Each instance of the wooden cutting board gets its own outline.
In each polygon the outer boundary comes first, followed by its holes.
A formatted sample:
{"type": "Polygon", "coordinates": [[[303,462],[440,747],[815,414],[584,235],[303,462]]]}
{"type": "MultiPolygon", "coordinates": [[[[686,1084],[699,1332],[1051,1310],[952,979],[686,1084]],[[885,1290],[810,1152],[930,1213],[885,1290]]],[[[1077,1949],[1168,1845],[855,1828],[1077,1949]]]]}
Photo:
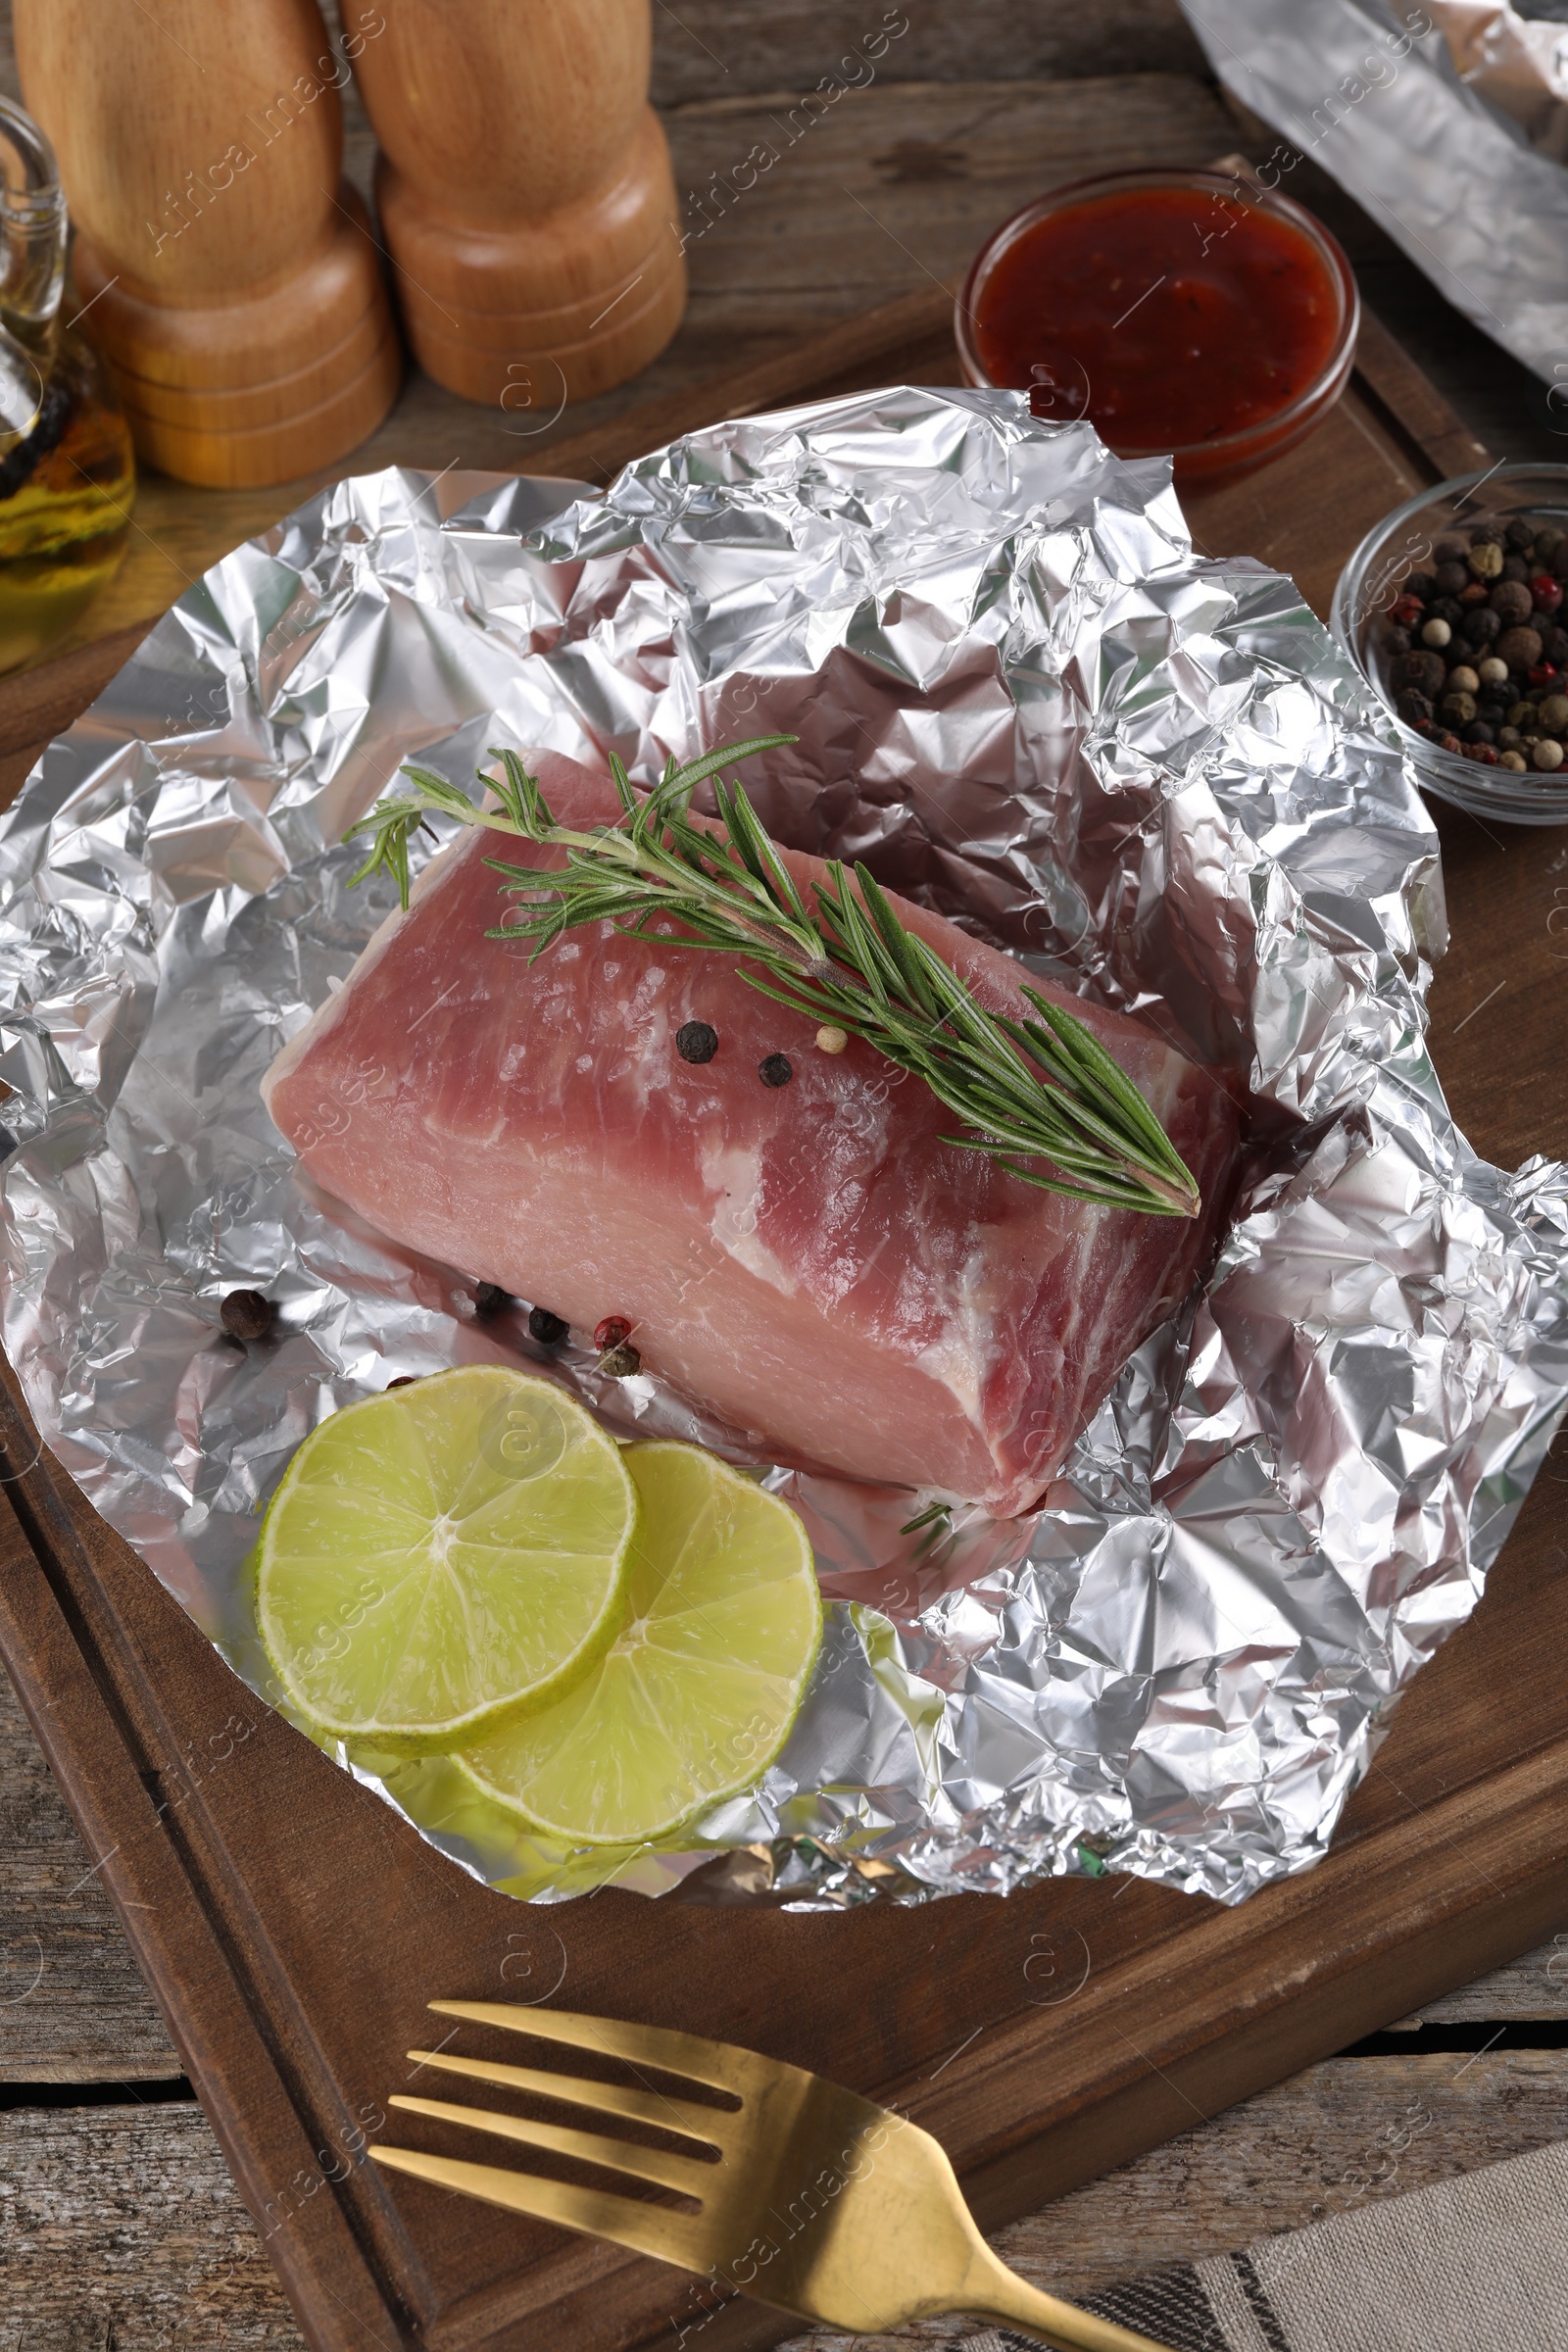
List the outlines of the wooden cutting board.
{"type": "MultiPolygon", "coordinates": [[[[946,2142],[984,2224],[996,2227],[1568,1927],[1568,1584],[1562,1444],[1531,1494],[1479,1612],[1417,1681],[1321,1867],[1232,1911],[1125,1878],[1058,1882],[1021,1894],[817,1916],[607,1893],[551,1909],[524,1908],[466,1879],[237,1684],[188,1619],[43,1453],[12,1395],[0,1394],[0,1647],[311,2342],[320,2352],[420,2343],[437,2352],[596,2351],[697,2338],[704,2352],[778,2339],[794,2325],[742,2300],[718,2306],[681,2274],[387,2177],[362,2160],[437,1995],[543,1999],[742,2040],[898,2102],[946,2142]]],[[[1433,991],[1434,1054],[1458,1114],[1480,1151],[1509,1166],[1533,1149],[1568,1154],[1568,1078],[1562,1059],[1568,836],[1485,827],[1440,811],[1455,944],[1433,991]]],[[[1191,503],[1197,536],[1211,553],[1250,552],[1294,572],[1321,612],[1343,560],[1369,523],[1420,485],[1486,460],[1463,426],[1373,321],[1348,397],[1307,444],[1248,483],[1191,503]]],[[[911,295],[761,368],[695,389],[547,453],[542,470],[592,477],[689,425],[882,380],[956,380],[945,298],[911,295]]],[[[81,651],[0,688],[0,739],[17,751],[69,723],[129,645],[81,651]]]]}

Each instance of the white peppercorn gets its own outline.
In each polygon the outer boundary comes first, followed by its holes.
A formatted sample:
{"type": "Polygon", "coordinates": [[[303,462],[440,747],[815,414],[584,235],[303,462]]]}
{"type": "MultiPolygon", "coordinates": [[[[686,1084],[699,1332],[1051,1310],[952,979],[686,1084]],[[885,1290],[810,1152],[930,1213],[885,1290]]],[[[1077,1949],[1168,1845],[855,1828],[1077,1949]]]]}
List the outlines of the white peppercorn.
{"type": "Polygon", "coordinates": [[[1489,686],[1506,686],[1510,674],[1505,663],[1494,656],[1488,656],[1480,662],[1477,672],[1479,683],[1489,686]]]}
{"type": "Polygon", "coordinates": [[[1531,756],[1534,766],[1539,770],[1552,772],[1562,764],[1564,757],[1563,746],[1552,737],[1543,736],[1538,739],[1533,747],[1531,756]]]}
{"type": "Polygon", "coordinates": [[[1568,727],[1568,696],[1559,693],[1550,695],[1542,700],[1538,709],[1538,721],[1543,730],[1554,736],[1561,736],[1568,727]]]}
{"type": "Polygon", "coordinates": [[[1422,643],[1436,650],[1441,650],[1449,644],[1452,632],[1447,621],[1440,617],[1434,617],[1425,622],[1421,631],[1422,643]]]}
{"type": "Polygon", "coordinates": [[[1508,749],[1500,752],[1497,762],[1498,766],[1517,773],[1526,772],[1527,763],[1523,756],[1516,749],[1508,749]]]}
{"type": "MultiPolygon", "coordinates": [[[[1481,681],[1477,670],[1465,663],[1460,663],[1450,671],[1446,682],[1448,690],[1455,693],[1461,692],[1474,695],[1479,691],[1481,681]]],[[[1504,667],[1503,674],[1505,678],[1508,673],[1504,667]]]]}

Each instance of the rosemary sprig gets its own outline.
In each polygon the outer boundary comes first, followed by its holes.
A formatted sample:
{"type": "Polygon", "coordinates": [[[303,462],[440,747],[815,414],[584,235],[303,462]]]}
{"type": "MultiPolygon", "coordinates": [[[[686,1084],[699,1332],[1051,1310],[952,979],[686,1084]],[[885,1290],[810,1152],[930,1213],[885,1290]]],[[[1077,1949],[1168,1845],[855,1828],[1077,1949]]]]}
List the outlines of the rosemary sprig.
{"type": "Polygon", "coordinates": [[[413,793],[386,798],[352,830],[371,833],[369,853],[354,881],[386,869],[409,904],[408,837],[427,809],[565,852],[564,868],[547,871],[491,858],[517,909],[490,937],[531,940],[537,956],[567,929],[608,920],[632,935],[740,956],[747,984],[815,1021],[843,1028],[923,1082],[963,1127],[943,1141],[988,1153],[1018,1180],[1068,1197],[1157,1215],[1198,1216],[1199,1188],[1138,1089],[1081,1021],[1026,986],[1020,991],[1037,1017],[1018,1019],[983,1010],[964,982],[924,941],[906,929],[865,866],[829,861],[810,910],[741,788],[718,774],[723,766],[797,738],[767,735],[722,747],[679,768],[671,760],[655,790],[639,797],[618,759],[610,760],[623,821],[582,832],[557,823],[536,781],[514,752],[500,753],[495,808],[481,808],[429,769],[405,768],[413,793]],[[722,830],[692,820],[692,792],[712,776],[722,830]]]}

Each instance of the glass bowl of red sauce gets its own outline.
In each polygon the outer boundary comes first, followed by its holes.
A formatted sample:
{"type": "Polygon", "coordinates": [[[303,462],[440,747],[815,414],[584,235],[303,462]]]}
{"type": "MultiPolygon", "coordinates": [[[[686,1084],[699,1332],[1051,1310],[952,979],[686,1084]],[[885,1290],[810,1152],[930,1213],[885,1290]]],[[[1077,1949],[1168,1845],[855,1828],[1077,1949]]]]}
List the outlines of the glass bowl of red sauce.
{"type": "Polygon", "coordinates": [[[1062,185],[1005,220],[977,255],[958,298],[955,329],[966,379],[976,386],[1028,390],[1034,415],[1064,423],[1085,416],[1119,457],[1173,454],[1178,485],[1215,486],[1252,471],[1302,440],[1339,398],[1350,371],[1360,315],[1353,270],[1338,242],[1305,209],[1279,193],[1212,171],[1151,169],[1119,172],[1062,185]]]}

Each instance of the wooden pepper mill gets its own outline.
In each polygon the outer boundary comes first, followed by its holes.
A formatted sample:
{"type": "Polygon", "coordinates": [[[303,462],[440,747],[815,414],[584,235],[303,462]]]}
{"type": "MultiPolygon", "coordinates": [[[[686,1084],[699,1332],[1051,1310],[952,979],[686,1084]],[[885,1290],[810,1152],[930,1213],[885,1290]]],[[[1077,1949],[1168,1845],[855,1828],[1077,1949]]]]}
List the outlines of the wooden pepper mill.
{"type": "Polygon", "coordinates": [[[647,102],[651,42],[651,0],[344,0],[344,25],[385,23],[356,60],[356,74],[381,146],[376,194],[409,340],[423,369],[460,395],[546,417],[561,400],[591,398],[648,364],[673,335],[685,304],[685,272],[669,156],[661,124],[647,102]]]}
{"type": "Polygon", "coordinates": [[[156,13],[131,0],[15,0],[15,44],[27,106],[54,143],[76,234],[74,257],[77,308],[112,371],[140,454],[187,482],[246,487],[284,481],[335,461],[371,432],[396,396],[402,362],[375,246],[360,200],[341,178],[342,131],[338,90],[350,71],[309,0],[158,0],[156,13]]]}

